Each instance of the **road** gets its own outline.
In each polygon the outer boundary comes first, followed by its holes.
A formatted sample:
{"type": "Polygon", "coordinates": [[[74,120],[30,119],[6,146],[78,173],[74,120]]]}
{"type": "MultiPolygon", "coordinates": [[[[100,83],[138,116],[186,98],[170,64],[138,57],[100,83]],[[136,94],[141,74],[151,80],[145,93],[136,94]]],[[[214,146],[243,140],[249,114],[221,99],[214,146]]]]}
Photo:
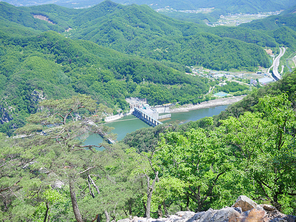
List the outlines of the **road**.
{"type": "Polygon", "coordinates": [[[285,54],[286,49],[283,46],[281,49],[280,47],[280,52],[278,56],[274,59],[272,67],[269,68],[272,68],[273,66],[273,77],[276,81],[280,79],[281,79],[281,75],[279,74],[278,69],[280,62],[281,57],[285,54]]]}

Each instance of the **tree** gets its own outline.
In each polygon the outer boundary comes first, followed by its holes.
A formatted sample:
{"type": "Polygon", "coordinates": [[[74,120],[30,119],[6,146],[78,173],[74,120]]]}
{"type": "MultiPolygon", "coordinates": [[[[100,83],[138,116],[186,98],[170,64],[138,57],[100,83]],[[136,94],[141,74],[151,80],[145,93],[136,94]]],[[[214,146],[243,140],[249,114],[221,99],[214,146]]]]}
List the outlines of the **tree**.
{"type": "Polygon", "coordinates": [[[260,100],[258,105],[253,108],[258,111],[253,113],[247,112],[237,118],[230,117],[226,120],[223,120],[220,129],[224,129],[222,133],[226,133],[226,140],[228,144],[233,150],[235,154],[237,163],[236,167],[240,169],[248,180],[253,180],[256,184],[256,188],[255,196],[263,196],[273,204],[278,210],[282,210],[283,201],[296,196],[295,184],[296,182],[296,154],[295,140],[296,124],[295,112],[291,107],[291,103],[288,99],[287,95],[284,94],[279,96],[273,97],[266,96],[260,100]]]}
{"type": "Polygon", "coordinates": [[[0,220],[13,220],[18,221],[24,219],[28,219],[28,215],[32,214],[34,211],[34,207],[28,203],[33,199],[34,193],[33,193],[35,185],[40,184],[40,180],[33,174],[29,167],[35,160],[34,154],[37,150],[33,147],[29,150],[27,150],[22,147],[16,146],[12,146],[11,141],[2,134],[0,134],[0,202],[0,220]],[[21,209],[23,210],[17,215],[12,216],[13,211],[17,211],[21,209]],[[16,206],[13,210],[11,206],[16,206]]]}
{"type": "Polygon", "coordinates": [[[52,183],[56,182],[57,178],[65,183],[69,185],[70,195],[74,215],[77,221],[82,222],[83,218],[80,212],[77,199],[76,187],[81,181],[89,177],[90,172],[101,167],[103,163],[107,158],[101,153],[93,149],[99,145],[83,145],[82,140],[84,136],[91,132],[97,132],[102,133],[105,129],[100,125],[104,116],[112,110],[102,105],[97,105],[96,101],[92,100],[89,96],[79,95],[69,99],[55,100],[45,100],[40,103],[40,112],[32,115],[27,119],[28,123],[23,127],[15,131],[19,134],[18,145],[30,150],[30,147],[37,147],[36,163],[33,164],[35,168],[44,170],[48,175],[47,180],[52,183]]]}
{"type": "MultiPolygon", "coordinates": [[[[200,211],[205,209],[208,207],[208,203],[218,199],[221,200],[223,189],[219,189],[226,174],[232,167],[232,160],[228,149],[225,148],[218,135],[214,132],[208,132],[199,128],[197,129],[192,129],[188,132],[184,132],[184,136],[181,132],[171,132],[163,136],[155,153],[155,157],[154,162],[155,168],[159,170],[160,174],[160,181],[163,178],[171,178],[171,180],[175,178],[181,181],[184,185],[183,203],[185,208],[195,208],[196,211],[200,211]]],[[[162,189],[170,190],[170,188],[163,187],[162,189]]]]}

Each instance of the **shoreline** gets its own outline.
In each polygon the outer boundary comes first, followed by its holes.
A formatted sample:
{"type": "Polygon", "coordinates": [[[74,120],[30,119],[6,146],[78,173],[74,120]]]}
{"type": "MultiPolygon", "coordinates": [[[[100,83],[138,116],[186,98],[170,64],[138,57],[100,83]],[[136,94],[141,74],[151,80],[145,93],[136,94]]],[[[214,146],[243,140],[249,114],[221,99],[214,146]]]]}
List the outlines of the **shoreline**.
{"type": "Polygon", "coordinates": [[[213,100],[206,101],[196,105],[190,104],[186,104],[178,108],[170,108],[170,113],[175,113],[188,112],[192,110],[202,109],[204,108],[208,108],[216,106],[229,105],[242,100],[247,95],[244,95],[240,96],[236,96],[225,98],[221,98],[213,100]]]}
{"type": "MultiPolygon", "coordinates": [[[[201,103],[196,105],[190,104],[185,104],[178,108],[170,108],[170,112],[168,113],[177,113],[188,112],[192,110],[207,108],[218,106],[233,104],[234,103],[242,100],[246,95],[241,95],[243,96],[236,96],[225,98],[221,98],[213,100],[207,101],[201,103]]],[[[131,111],[128,113],[123,114],[119,114],[111,116],[105,118],[105,122],[107,123],[115,121],[127,116],[131,115],[133,110],[129,110],[131,111]]]]}

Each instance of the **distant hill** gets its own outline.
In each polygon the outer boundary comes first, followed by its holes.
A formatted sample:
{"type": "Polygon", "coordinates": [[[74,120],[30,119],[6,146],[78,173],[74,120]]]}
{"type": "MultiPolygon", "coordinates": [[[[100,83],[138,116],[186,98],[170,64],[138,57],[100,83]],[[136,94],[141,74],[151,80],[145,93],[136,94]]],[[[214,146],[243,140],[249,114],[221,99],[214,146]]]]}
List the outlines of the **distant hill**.
{"type": "Polygon", "coordinates": [[[6,3],[2,3],[2,10],[5,12],[9,9],[17,15],[22,14],[28,21],[19,20],[14,17],[10,19],[9,13],[2,13],[4,18],[19,24],[34,28],[41,31],[45,29],[58,31],[68,37],[74,39],[80,39],[89,40],[103,46],[111,48],[124,53],[136,55],[161,61],[167,61],[187,65],[201,65],[207,68],[222,70],[228,70],[232,68],[254,70],[257,66],[268,67],[270,64],[267,55],[262,48],[254,44],[250,45],[233,39],[226,38],[222,38],[216,35],[205,33],[202,26],[195,24],[172,19],[156,12],[147,6],[130,5],[126,6],[120,5],[110,1],[105,1],[91,8],[80,10],[72,10],[57,6],[51,5],[47,5],[25,8],[8,7],[6,3]],[[38,14],[43,15],[57,25],[51,24],[45,21],[34,19],[33,15],[38,14]],[[69,28],[73,28],[69,33],[64,31],[69,28]],[[36,21],[36,25],[31,21],[36,21]]]}
{"type": "MultiPolygon", "coordinates": [[[[200,8],[206,8],[213,7],[218,10],[222,13],[252,13],[283,10],[294,5],[296,1],[290,0],[239,0],[241,1],[233,0],[211,0],[207,1],[199,0],[141,0],[115,0],[116,3],[124,4],[125,5],[129,4],[148,5],[155,9],[163,8],[168,6],[180,10],[192,10],[200,8]]],[[[46,4],[56,4],[62,6],[73,8],[86,7],[93,6],[104,1],[102,0],[78,0],[74,1],[58,0],[52,1],[54,0],[4,0],[7,2],[14,5],[19,6],[28,6],[46,4]]]]}

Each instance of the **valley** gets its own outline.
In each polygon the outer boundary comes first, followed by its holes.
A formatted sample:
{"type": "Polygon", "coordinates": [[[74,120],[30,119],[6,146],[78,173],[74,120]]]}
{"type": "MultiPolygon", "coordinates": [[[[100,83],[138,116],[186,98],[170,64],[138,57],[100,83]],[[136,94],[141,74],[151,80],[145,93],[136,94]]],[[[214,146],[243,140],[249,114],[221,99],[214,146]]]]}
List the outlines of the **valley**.
{"type": "Polygon", "coordinates": [[[228,219],[239,221],[250,219],[254,211],[230,207],[238,196],[245,195],[251,198],[260,211],[260,221],[269,220],[295,219],[296,211],[296,56],[296,9],[295,0],[212,0],[208,1],[172,0],[155,1],[151,0],[98,1],[92,0],[58,0],[54,2],[45,0],[30,1],[16,0],[0,1],[0,221],[76,221],[81,222],[90,221],[123,222],[139,220],[150,221],[154,218],[173,220],[182,216],[165,219],[176,212],[198,216],[230,210],[234,213],[228,219]],[[203,21],[213,24],[221,19],[233,26],[219,25],[212,28],[203,21]],[[262,18],[246,23],[238,24],[256,18],[259,12],[262,18]],[[138,118],[130,114],[134,109],[138,118]],[[166,10],[160,12],[154,11],[161,8],[166,10]],[[270,12],[279,12],[265,17],[270,12]],[[144,121],[154,126],[149,127],[144,121]]]}

